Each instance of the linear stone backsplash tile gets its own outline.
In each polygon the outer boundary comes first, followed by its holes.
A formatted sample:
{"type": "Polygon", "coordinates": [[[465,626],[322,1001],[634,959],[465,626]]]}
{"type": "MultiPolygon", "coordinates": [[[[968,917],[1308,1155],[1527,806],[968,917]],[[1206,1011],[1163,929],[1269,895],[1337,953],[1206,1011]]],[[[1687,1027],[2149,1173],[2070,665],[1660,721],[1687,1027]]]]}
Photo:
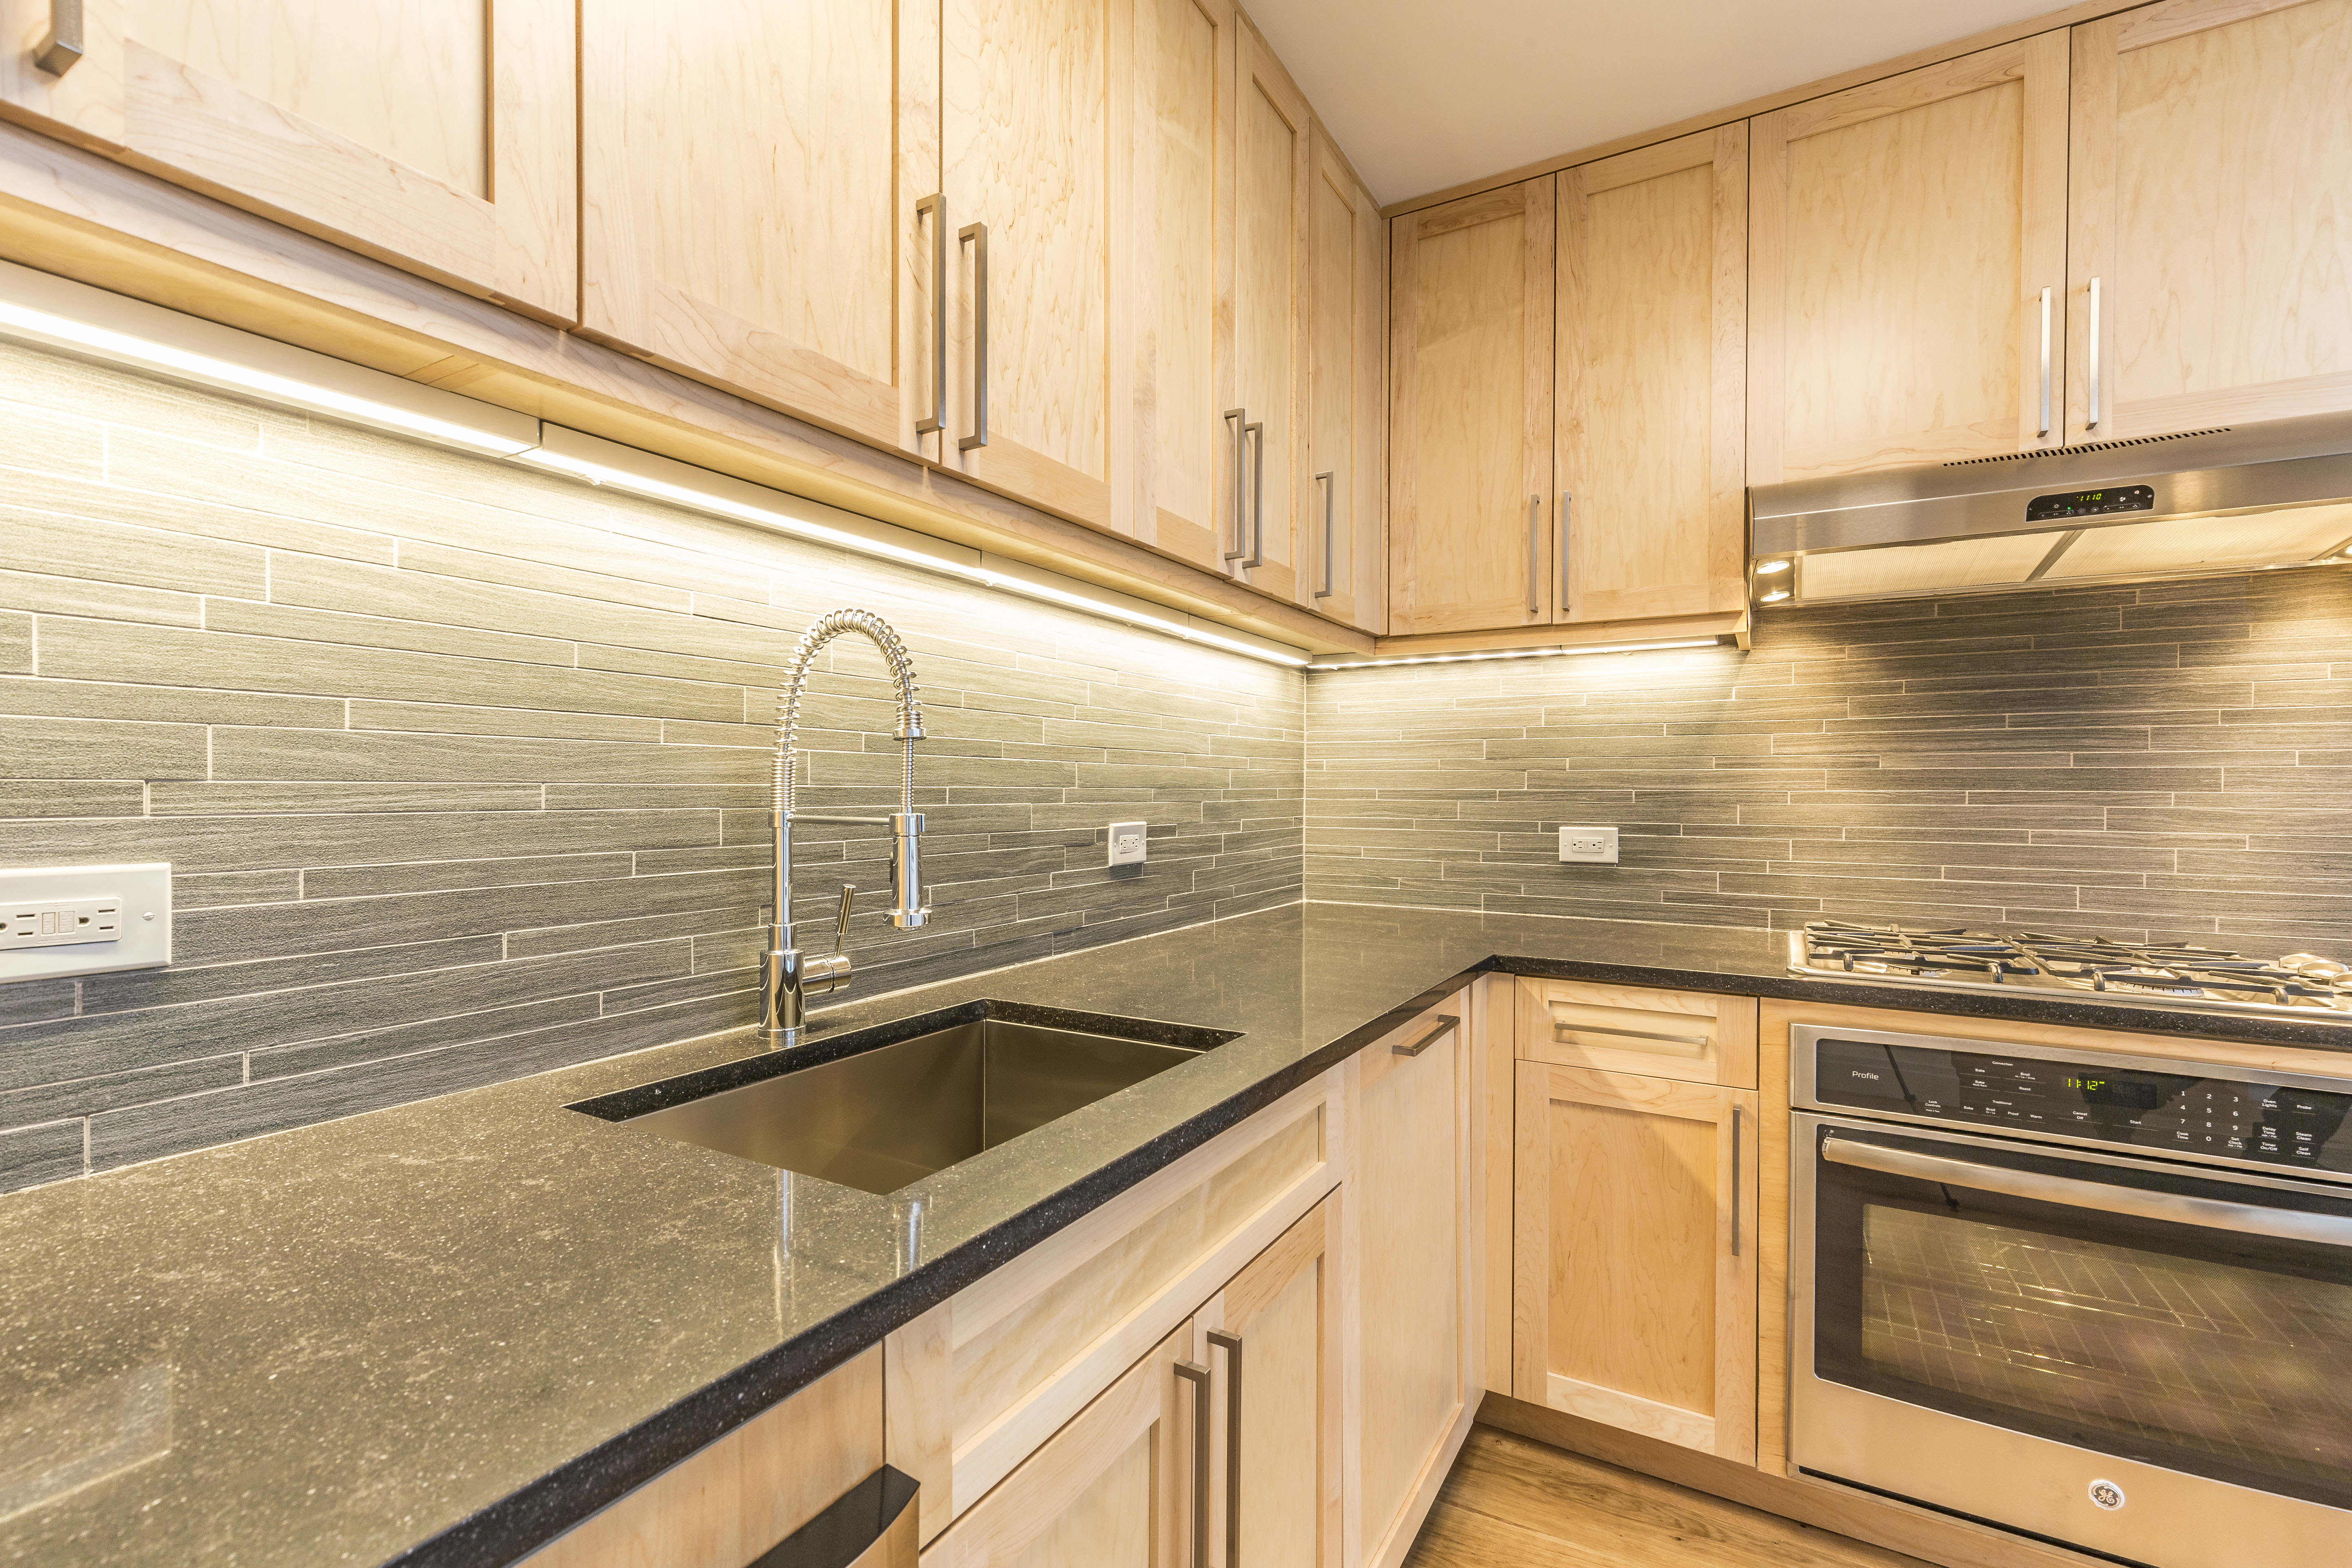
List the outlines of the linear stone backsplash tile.
{"type": "MultiPolygon", "coordinates": [[[[751,1021],[769,847],[764,781],[776,680],[802,627],[825,609],[862,605],[894,623],[914,651],[929,738],[916,754],[933,926],[900,935],[885,921],[887,845],[869,829],[803,827],[796,846],[796,915],[824,928],[843,880],[865,891],[851,940],[860,996],[1296,900],[1299,895],[1303,679],[1295,671],[655,504],[25,349],[0,350],[0,865],[167,859],[175,864],[175,964],[169,970],[0,985],[0,1186],[24,1185],[356,1112],[751,1021]],[[1108,821],[1147,819],[1151,860],[1114,873],[1102,864],[1108,821]]],[[[856,637],[831,644],[809,698],[805,805],[864,813],[895,802],[898,763],[888,686],[872,646],[856,637]]]]}
{"type": "Polygon", "coordinates": [[[2323,568],[2151,585],[2050,591],[1761,613],[1752,652],[1703,650],[1370,669],[1314,677],[1307,687],[1307,885],[1310,899],[1778,928],[1821,917],[2010,926],[2352,954],[2352,573],[2323,568]],[[1623,828],[1620,866],[1562,866],[1556,858],[1559,826],[1615,824],[1623,828]]]}

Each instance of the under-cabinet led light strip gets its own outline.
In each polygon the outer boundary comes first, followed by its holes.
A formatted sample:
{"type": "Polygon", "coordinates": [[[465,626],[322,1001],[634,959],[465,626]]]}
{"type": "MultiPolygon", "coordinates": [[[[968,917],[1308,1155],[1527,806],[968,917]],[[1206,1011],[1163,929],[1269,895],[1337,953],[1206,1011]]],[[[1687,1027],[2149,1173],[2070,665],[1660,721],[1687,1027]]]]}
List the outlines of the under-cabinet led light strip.
{"type": "Polygon", "coordinates": [[[479,453],[509,458],[530,449],[538,441],[538,420],[462,396],[20,266],[0,261],[0,333],[117,363],[479,453]]]}
{"type": "Polygon", "coordinates": [[[1292,668],[1309,664],[1305,650],[1211,624],[1070,578],[540,421],[488,404],[15,264],[0,261],[0,334],[478,454],[499,457],[559,474],[1093,614],[1177,638],[1292,668]]]}
{"type": "Polygon", "coordinates": [[[1443,654],[1378,657],[1357,658],[1326,656],[1309,664],[1310,671],[1323,671],[1415,665],[1610,654],[1628,654],[1659,650],[1724,647],[1724,638],[1706,637],[1603,644],[1550,646],[1533,648],[1484,650],[1443,654]]]}

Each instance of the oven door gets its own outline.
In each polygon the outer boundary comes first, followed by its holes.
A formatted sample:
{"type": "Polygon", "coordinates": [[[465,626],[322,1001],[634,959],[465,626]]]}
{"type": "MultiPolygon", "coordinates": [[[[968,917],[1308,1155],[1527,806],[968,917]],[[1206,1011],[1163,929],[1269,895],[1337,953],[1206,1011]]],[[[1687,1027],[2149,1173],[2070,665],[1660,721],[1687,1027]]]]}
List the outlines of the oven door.
{"type": "Polygon", "coordinates": [[[2225,1175],[2155,1162],[1801,1113],[1792,1119],[1790,1467],[2122,1560],[2163,1568],[2340,1561],[2352,1528],[2352,1190],[2260,1176],[2225,1175]]]}

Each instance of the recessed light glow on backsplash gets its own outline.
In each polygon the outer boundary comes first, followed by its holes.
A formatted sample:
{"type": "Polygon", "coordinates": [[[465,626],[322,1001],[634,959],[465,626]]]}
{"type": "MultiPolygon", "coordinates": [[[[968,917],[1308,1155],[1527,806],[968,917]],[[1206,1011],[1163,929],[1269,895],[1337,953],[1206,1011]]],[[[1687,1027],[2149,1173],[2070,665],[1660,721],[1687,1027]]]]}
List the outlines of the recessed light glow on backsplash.
{"type": "Polygon", "coordinates": [[[10,263],[0,262],[0,335],[530,467],[1091,614],[1196,644],[1290,668],[1307,665],[1307,651],[1083,582],[551,425],[497,406],[10,263]]]}

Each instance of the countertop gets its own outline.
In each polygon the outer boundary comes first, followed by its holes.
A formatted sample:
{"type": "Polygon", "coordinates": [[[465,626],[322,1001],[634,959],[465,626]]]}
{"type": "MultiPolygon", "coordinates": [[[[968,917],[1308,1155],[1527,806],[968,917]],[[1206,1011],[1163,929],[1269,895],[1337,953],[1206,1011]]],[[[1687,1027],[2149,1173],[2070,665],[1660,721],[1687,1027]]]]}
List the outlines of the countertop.
{"type": "Polygon", "coordinates": [[[756,1055],[752,1034],[740,1030],[0,1198],[0,1552],[39,1563],[503,1563],[860,1351],[920,1311],[1487,970],[2352,1049],[2352,1027],[1799,979],[1786,973],[1785,933],[1338,905],[1297,905],[824,1010],[814,1040],[984,997],[1239,1031],[1233,1042],[905,1190],[924,1206],[919,1247],[906,1257],[903,1203],[782,1173],[567,1110],[575,1101],[756,1055]]]}

